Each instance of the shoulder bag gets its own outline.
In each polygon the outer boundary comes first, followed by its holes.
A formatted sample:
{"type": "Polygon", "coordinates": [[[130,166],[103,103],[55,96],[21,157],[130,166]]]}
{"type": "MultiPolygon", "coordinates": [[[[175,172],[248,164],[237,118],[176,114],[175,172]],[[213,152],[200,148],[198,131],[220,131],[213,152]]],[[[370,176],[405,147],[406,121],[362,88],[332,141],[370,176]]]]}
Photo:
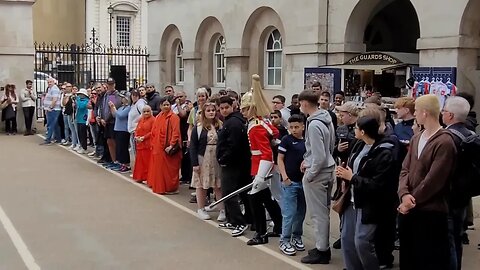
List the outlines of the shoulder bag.
{"type": "MultiPolygon", "coordinates": [[[[180,146],[178,140],[169,151],[165,153],[167,153],[167,155],[172,156],[176,154],[176,153],[180,151],[180,146]]],[[[167,120],[166,140],[165,145],[165,150],[169,145],[170,147],[169,141],[170,141],[169,137],[170,121],[171,120],[167,120]]]]}

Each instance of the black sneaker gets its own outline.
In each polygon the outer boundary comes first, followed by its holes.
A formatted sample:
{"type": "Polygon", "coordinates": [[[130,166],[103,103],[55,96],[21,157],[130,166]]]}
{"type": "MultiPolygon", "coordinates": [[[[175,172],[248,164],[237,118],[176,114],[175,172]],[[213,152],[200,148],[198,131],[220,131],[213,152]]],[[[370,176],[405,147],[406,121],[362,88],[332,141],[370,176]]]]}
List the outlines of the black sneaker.
{"type": "Polygon", "coordinates": [[[233,230],[231,233],[232,237],[237,237],[243,235],[244,232],[248,229],[248,225],[237,225],[233,230]]]}
{"type": "Polygon", "coordinates": [[[462,243],[465,245],[469,245],[470,241],[469,242],[469,238],[467,233],[463,233],[462,236],[462,243]]]}
{"type": "Polygon", "coordinates": [[[341,249],[341,239],[339,239],[333,243],[332,247],[335,249],[341,249]]]}
{"type": "Polygon", "coordinates": [[[258,245],[267,244],[268,242],[268,236],[264,235],[255,234],[255,236],[247,242],[247,245],[251,246],[258,245]]]}
{"type": "Polygon", "coordinates": [[[297,251],[303,251],[305,250],[305,246],[301,238],[293,238],[291,242],[291,243],[297,251]]]}
{"type": "Polygon", "coordinates": [[[301,259],[301,262],[307,264],[329,264],[331,259],[331,250],[329,249],[326,251],[320,251],[316,248],[309,251],[309,254],[301,259]]]}

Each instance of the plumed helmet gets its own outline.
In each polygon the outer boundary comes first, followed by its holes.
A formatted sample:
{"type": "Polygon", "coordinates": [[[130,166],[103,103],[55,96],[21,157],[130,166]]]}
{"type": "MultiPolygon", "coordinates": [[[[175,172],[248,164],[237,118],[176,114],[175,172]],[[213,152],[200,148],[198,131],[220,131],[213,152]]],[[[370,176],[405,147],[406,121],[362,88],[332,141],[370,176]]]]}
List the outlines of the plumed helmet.
{"type": "Polygon", "coordinates": [[[241,101],[241,109],[245,108],[250,107],[250,112],[256,116],[267,116],[272,112],[270,107],[263,93],[260,82],[260,76],[255,73],[252,77],[252,86],[251,90],[243,95],[241,101]]]}

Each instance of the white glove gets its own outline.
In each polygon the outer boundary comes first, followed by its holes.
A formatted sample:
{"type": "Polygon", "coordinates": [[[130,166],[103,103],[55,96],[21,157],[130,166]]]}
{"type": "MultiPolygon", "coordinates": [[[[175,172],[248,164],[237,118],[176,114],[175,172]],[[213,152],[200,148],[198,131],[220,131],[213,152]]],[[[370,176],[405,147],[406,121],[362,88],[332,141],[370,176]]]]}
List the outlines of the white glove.
{"type": "Polygon", "coordinates": [[[254,179],[252,189],[249,193],[251,195],[259,192],[267,188],[268,188],[268,180],[266,180],[266,178],[270,173],[273,167],[273,163],[269,161],[263,160],[261,160],[259,164],[259,168],[258,169],[257,174],[254,179]]]}

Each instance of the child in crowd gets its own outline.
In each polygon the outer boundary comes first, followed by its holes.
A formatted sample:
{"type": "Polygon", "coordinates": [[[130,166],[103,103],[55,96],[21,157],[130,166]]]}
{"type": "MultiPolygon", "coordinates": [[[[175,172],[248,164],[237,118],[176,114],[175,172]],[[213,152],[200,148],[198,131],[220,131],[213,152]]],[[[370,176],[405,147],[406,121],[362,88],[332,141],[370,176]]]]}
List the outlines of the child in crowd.
{"type": "Polygon", "coordinates": [[[305,141],[303,137],[304,125],[304,117],[297,114],[290,117],[288,121],[290,134],[283,138],[278,148],[278,167],[283,179],[282,184],[284,188],[284,193],[282,199],[281,205],[283,220],[282,234],[279,248],[285,254],[291,256],[295,255],[297,251],[304,251],[305,247],[302,240],[303,228],[303,224],[306,213],[306,205],[302,182],[303,174],[300,169],[303,160],[303,156],[306,151],[305,146],[305,141]]]}
{"type": "Polygon", "coordinates": [[[275,110],[270,114],[270,118],[273,125],[278,129],[279,133],[279,139],[281,139],[285,136],[288,135],[288,131],[282,124],[282,115],[281,111],[277,110],[275,110]]]}

